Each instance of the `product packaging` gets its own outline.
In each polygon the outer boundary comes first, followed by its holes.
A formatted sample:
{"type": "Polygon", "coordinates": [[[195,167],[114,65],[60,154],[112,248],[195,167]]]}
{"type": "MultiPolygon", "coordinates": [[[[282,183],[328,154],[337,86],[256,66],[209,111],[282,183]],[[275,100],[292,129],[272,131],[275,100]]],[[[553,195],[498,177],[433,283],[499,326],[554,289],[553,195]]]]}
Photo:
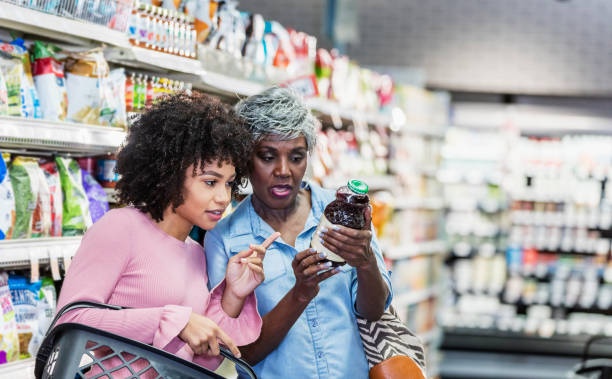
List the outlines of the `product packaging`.
{"type": "Polygon", "coordinates": [[[82,172],[77,162],[73,159],[61,157],[56,157],[56,163],[59,171],[64,201],[63,204],[63,226],[62,235],[69,236],[82,235],[88,227],[92,225],[91,216],[89,210],[88,198],[82,185],[82,172]]]}
{"type": "Polygon", "coordinates": [[[41,281],[30,283],[24,276],[18,275],[10,275],[8,281],[9,288],[11,293],[11,298],[15,312],[15,318],[17,325],[17,330],[19,341],[19,357],[23,359],[35,356],[44,336],[40,334],[38,324],[38,310],[39,294],[41,286],[41,281]]]}
{"type": "Polygon", "coordinates": [[[16,39],[9,44],[5,43],[0,43],[0,50],[12,56],[13,57],[21,60],[21,79],[19,80],[19,84],[21,112],[20,116],[28,118],[41,118],[41,112],[39,98],[34,83],[32,75],[32,69],[30,61],[30,56],[25,45],[24,39],[16,39]]]}
{"type": "Polygon", "coordinates": [[[109,209],[109,205],[106,193],[104,189],[93,177],[89,172],[82,171],[83,185],[89,201],[89,209],[93,224],[104,215],[109,209]]]}
{"type": "Polygon", "coordinates": [[[110,125],[110,120],[112,120],[114,109],[107,104],[113,100],[104,98],[112,95],[107,88],[108,84],[109,67],[100,49],[97,49],[86,52],[77,54],[73,54],[67,59],[65,68],[66,76],[66,85],[68,101],[68,105],[67,114],[68,120],[81,123],[94,124],[98,125],[103,124],[110,125]],[[103,109],[104,104],[108,107],[103,109]]]}
{"type": "Polygon", "coordinates": [[[51,45],[46,45],[39,41],[35,41],[34,46],[34,63],[32,69],[36,88],[39,97],[42,114],[42,118],[52,121],[61,121],[66,118],[67,104],[67,97],[64,73],[64,66],[56,58],[54,53],[60,49],[51,45]]]}
{"type": "Polygon", "coordinates": [[[51,224],[49,235],[53,237],[57,237],[62,236],[63,202],[63,197],[60,177],[55,162],[52,160],[46,161],[44,160],[40,162],[40,166],[44,174],[46,182],[48,186],[50,194],[51,224]]]}
{"type": "Polygon", "coordinates": [[[0,272],[0,304],[1,308],[0,319],[0,364],[14,361],[19,358],[19,342],[15,317],[15,313],[8,281],[8,274],[5,272],[0,272]]]}
{"type": "Polygon", "coordinates": [[[12,238],[13,231],[15,224],[16,213],[15,208],[15,198],[8,169],[8,165],[10,160],[10,155],[6,153],[2,153],[3,158],[0,162],[0,240],[12,238]]]}
{"type": "Polygon", "coordinates": [[[33,214],[37,204],[39,187],[38,184],[38,176],[33,174],[32,164],[37,165],[30,158],[24,157],[16,157],[10,166],[9,171],[10,179],[15,197],[15,203],[16,219],[13,234],[13,239],[30,238],[32,230],[32,222],[33,214]]]}

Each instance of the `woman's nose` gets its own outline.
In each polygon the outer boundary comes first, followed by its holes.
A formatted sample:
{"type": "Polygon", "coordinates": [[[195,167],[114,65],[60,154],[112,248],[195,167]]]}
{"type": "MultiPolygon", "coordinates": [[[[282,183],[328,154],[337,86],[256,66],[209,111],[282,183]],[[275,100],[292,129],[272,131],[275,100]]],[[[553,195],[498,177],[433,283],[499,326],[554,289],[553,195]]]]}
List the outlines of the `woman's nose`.
{"type": "Polygon", "coordinates": [[[277,176],[285,177],[290,175],[289,165],[288,164],[288,160],[284,158],[280,159],[279,159],[274,171],[274,175],[277,176]]]}

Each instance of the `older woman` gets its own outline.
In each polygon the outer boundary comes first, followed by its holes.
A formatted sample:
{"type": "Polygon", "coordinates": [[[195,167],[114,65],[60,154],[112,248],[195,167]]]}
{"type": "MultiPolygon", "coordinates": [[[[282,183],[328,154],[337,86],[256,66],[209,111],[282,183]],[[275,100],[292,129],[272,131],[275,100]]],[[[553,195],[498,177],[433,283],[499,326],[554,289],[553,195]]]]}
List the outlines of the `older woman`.
{"type": "Polygon", "coordinates": [[[258,376],[265,378],[301,377],[306,378],[368,378],[368,367],[356,323],[356,314],[373,320],[379,318],[391,301],[391,285],[374,233],[370,230],[360,230],[338,227],[320,236],[324,245],[345,259],[346,265],[332,269],[323,254],[308,248],[326,205],[335,198],[334,192],[303,181],[307,166],[307,159],[315,144],[315,119],[296,94],[287,89],[275,87],[242,101],[236,107],[237,112],[247,123],[255,143],[249,165],[249,178],[254,191],[238,207],[233,214],[219,222],[216,228],[207,233],[205,241],[210,286],[222,281],[230,258],[253,242],[260,243],[274,231],[282,234],[270,247],[263,261],[266,280],[255,290],[259,311],[263,318],[262,332],[256,342],[241,348],[243,356],[254,366],[258,376]]]}

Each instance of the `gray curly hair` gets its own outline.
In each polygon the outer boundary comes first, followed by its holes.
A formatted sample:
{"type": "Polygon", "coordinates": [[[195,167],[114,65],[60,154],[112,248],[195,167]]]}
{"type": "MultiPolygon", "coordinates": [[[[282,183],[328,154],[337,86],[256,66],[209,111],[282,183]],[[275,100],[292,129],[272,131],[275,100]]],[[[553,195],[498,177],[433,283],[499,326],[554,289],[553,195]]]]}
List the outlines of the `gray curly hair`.
{"type": "Polygon", "coordinates": [[[235,107],[236,114],[245,120],[256,144],[269,135],[281,136],[286,141],[304,136],[306,140],[308,151],[312,153],[316,142],[316,119],[312,114],[309,108],[305,105],[301,96],[294,91],[287,88],[275,86],[267,89],[260,93],[241,100],[235,107]]]}

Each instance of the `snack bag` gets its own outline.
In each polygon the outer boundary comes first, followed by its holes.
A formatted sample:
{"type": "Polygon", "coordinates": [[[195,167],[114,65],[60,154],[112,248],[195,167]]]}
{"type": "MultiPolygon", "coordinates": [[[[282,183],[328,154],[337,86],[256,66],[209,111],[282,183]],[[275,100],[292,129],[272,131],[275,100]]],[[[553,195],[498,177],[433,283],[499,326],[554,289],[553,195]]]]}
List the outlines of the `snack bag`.
{"type": "Polygon", "coordinates": [[[1,308],[0,319],[0,364],[17,360],[19,357],[19,342],[15,317],[15,311],[14,309],[8,282],[8,274],[5,272],[0,272],[0,304],[1,308]]]}
{"type": "Polygon", "coordinates": [[[7,92],[8,104],[8,115],[11,116],[18,117],[22,116],[21,82],[24,76],[22,62],[20,58],[13,56],[0,48],[0,69],[4,77],[7,92]]]}
{"type": "Polygon", "coordinates": [[[88,52],[71,55],[67,60],[65,68],[66,74],[66,85],[68,100],[68,105],[67,116],[70,121],[92,124],[101,124],[100,120],[102,107],[104,102],[105,87],[107,84],[107,79],[109,72],[109,67],[103,56],[101,50],[97,49],[88,52]]]}
{"type": "Polygon", "coordinates": [[[3,158],[0,162],[0,240],[5,239],[10,239],[12,235],[15,224],[15,198],[8,170],[8,163],[10,159],[10,155],[3,152],[3,158]]]}
{"type": "Polygon", "coordinates": [[[109,209],[108,199],[104,189],[87,171],[82,171],[83,185],[89,201],[89,209],[93,224],[104,215],[109,209]]]}
{"type": "Polygon", "coordinates": [[[56,157],[56,162],[59,171],[64,201],[63,206],[63,222],[62,235],[69,236],[82,235],[88,227],[92,225],[91,215],[90,217],[88,198],[82,185],[82,180],[81,169],[76,161],[70,158],[56,157]]]}
{"type": "Polygon", "coordinates": [[[31,176],[37,178],[31,182],[34,182],[38,186],[37,197],[37,204],[33,213],[31,237],[33,238],[40,237],[49,237],[52,222],[51,199],[50,189],[43,171],[36,160],[31,160],[26,167],[31,176]]]}
{"type": "Polygon", "coordinates": [[[51,45],[46,45],[39,41],[35,41],[34,48],[34,63],[32,68],[35,86],[40,100],[42,118],[53,121],[58,121],[66,119],[67,103],[67,98],[64,75],[64,69],[63,64],[56,59],[54,53],[58,49],[51,45]]]}
{"type": "Polygon", "coordinates": [[[41,277],[41,286],[39,294],[39,300],[37,304],[38,324],[38,328],[37,335],[43,337],[51,324],[52,320],[53,320],[57,303],[57,295],[53,280],[52,278],[46,277],[41,277]]]}
{"type": "Polygon", "coordinates": [[[100,124],[127,129],[126,100],[126,82],[125,71],[122,67],[111,71],[103,87],[104,89],[103,104],[100,115],[100,124]]]}
{"type": "Polygon", "coordinates": [[[7,116],[8,114],[8,96],[6,82],[3,74],[1,69],[0,71],[0,116],[7,116]]]}
{"type": "Polygon", "coordinates": [[[32,218],[37,202],[37,193],[38,189],[37,182],[33,183],[27,168],[29,158],[21,157],[16,157],[13,161],[9,169],[9,175],[15,197],[15,208],[16,214],[15,227],[13,233],[13,239],[28,238],[31,233],[32,218]]]}
{"type": "Polygon", "coordinates": [[[23,359],[35,356],[42,339],[38,331],[38,312],[37,310],[41,285],[41,280],[30,284],[24,276],[18,275],[10,275],[8,281],[10,291],[15,313],[15,318],[17,325],[17,331],[19,342],[19,358],[23,359]]]}
{"type": "Polygon", "coordinates": [[[63,197],[60,176],[56,165],[54,161],[41,161],[40,166],[45,176],[45,179],[49,188],[50,196],[51,220],[51,226],[49,236],[56,237],[62,236],[63,197]]]}
{"type": "Polygon", "coordinates": [[[0,43],[0,49],[14,57],[20,59],[22,64],[22,73],[20,81],[20,90],[21,116],[29,118],[41,118],[41,114],[39,101],[32,77],[32,72],[30,62],[30,57],[25,46],[25,42],[21,39],[17,39],[9,44],[5,43],[0,43]]]}

